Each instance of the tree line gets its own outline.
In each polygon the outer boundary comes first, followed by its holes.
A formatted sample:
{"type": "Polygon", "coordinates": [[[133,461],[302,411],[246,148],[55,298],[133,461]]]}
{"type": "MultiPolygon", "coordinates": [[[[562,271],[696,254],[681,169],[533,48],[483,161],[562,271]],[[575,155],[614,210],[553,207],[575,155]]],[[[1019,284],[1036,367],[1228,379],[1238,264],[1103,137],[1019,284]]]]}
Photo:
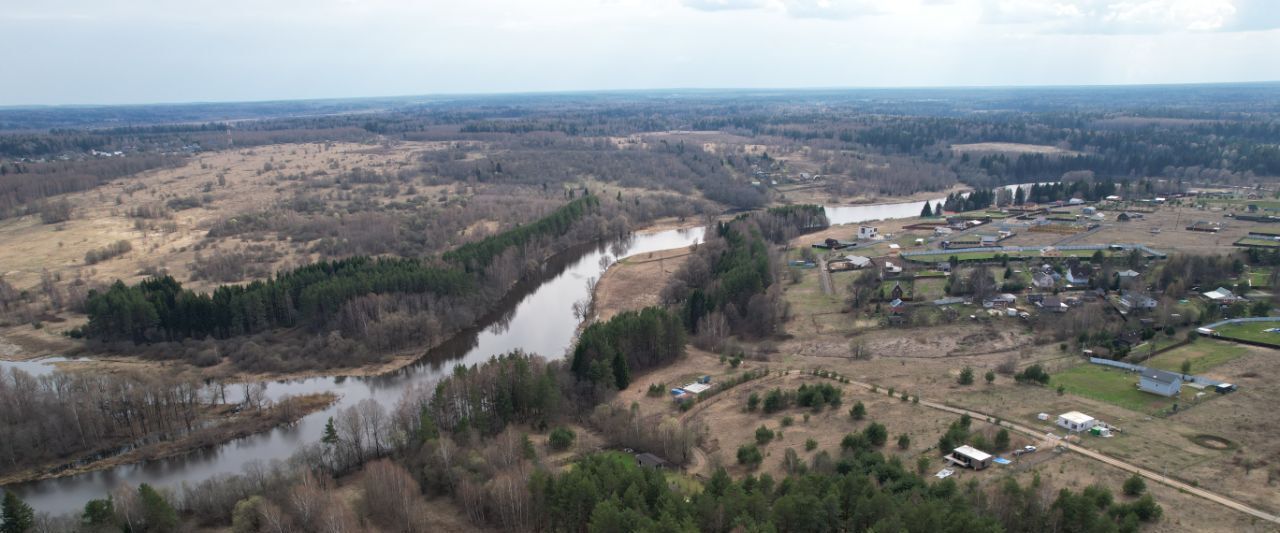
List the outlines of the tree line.
{"type": "Polygon", "coordinates": [[[303,324],[314,328],[326,324],[348,301],[370,294],[403,293],[428,293],[444,296],[460,296],[472,289],[475,281],[460,271],[430,265],[421,260],[356,257],[304,266],[268,279],[244,285],[224,285],[207,294],[183,288],[181,283],[167,275],[147,279],[131,287],[118,280],[104,292],[91,291],[86,306],[89,321],[83,332],[91,338],[105,340],[131,340],[137,343],[203,337],[225,338],[303,324]]]}
{"type": "Polygon", "coordinates": [[[678,316],[662,308],[651,307],[640,310],[620,313],[607,321],[594,323],[583,330],[573,351],[570,367],[577,380],[623,390],[630,386],[632,373],[664,366],[683,355],[685,340],[684,329],[678,316]]]}

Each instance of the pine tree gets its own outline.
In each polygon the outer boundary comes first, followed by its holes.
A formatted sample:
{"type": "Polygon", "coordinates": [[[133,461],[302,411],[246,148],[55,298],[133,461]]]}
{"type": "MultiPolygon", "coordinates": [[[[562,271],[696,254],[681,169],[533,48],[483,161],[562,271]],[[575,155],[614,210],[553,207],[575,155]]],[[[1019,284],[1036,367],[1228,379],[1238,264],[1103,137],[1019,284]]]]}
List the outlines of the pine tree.
{"type": "Polygon", "coordinates": [[[920,216],[926,218],[933,216],[932,208],[929,202],[925,202],[920,216]]]}
{"type": "Polygon", "coordinates": [[[146,532],[162,532],[175,531],[178,525],[178,517],[176,512],[163,496],[148,484],[144,483],[139,486],[139,495],[146,532]]]}
{"type": "Polygon", "coordinates": [[[24,502],[13,492],[5,491],[0,517],[3,522],[0,526],[0,533],[24,533],[31,530],[34,525],[34,513],[31,507],[24,502]]]}
{"type": "Polygon", "coordinates": [[[333,417],[329,417],[325,426],[321,442],[329,446],[333,446],[337,444],[339,440],[334,423],[333,417]]]}

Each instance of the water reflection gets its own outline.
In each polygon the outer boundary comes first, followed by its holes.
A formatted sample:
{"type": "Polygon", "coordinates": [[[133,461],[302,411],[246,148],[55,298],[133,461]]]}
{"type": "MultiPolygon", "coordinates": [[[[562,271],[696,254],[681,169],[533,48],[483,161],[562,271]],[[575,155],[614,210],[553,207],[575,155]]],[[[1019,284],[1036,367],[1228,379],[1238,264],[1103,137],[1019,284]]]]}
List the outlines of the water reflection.
{"type": "MultiPolygon", "coordinates": [[[[579,322],[569,304],[588,297],[587,279],[600,277],[604,266],[622,257],[687,246],[702,241],[702,227],[634,235],[614,242],[571,250],[544,264],[538,277],[516,285],[494,313],[483,318],[476,327],[465,330],[402,369],[378,376],[364,377],[331,376],[271,382],[267,385],[266,396],[275,399],[288,395],[330,391],[340,395],[340,401],[326,410],[308,415],[293,426],[275,429],[174,458],[140,463],[64,478],[12,486],[36,511],[58,513],[77,511],[90,499],[101,497],[123,482],[175,487],[184,482],[193,483],[224,473],[239,473],[250,463],[287,458],[301,445],[319,440],[325,421],[337,411],[369,397],[391,408],[407,388],[418,384],[430,384],[458,364],[472,365],[516,349],[553,358],[561,357],[568,349],[579,322]]],[[[9,363],[26,369],[41,367],[51,371],[53,367],[36,363],[9,363]]]]}

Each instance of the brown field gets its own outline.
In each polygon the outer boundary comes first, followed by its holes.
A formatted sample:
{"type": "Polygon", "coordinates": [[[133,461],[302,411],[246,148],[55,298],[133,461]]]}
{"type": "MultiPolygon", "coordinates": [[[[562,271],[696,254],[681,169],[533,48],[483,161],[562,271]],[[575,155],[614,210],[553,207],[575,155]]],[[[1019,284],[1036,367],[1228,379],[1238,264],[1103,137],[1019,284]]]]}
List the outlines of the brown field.
{"type": "MultiPolygon", "coordinates": [[[[214,220],[244,212],[268,209],[306,189],[306,180],[288,180],[287,176],[319,172],[334,173],[359,167],[373,171],[395,172],[412,164],[416,154],[439,147],[432,143],[404,143],[386,147],[351,144],[285,144],[203,154],[181,167],[151,171],[115,181],[89,191],[64,195],[75,207],[75,217],[66,223],[46,226],[35,215],[0,221],[0,272],[8,282],[22,289],[38,286],[43,268],[66,282],[79,276],[91,282],[119,279],[134,283],[145,276],[144,271],[167,271],[186,284],[190,278],[188,266],[199,252],[196,247],[214,220]],[[132,209],[163,206],[169,199],[195,197],[209,200],[199,207],[172,212],[168,219],[154,221],[153,227],[137,227],[127,213],[132,209]],[[85,253],[120,240],[131,242],[133,249],[122,256],[93,265],[85,265],[85,253]],[[220,175],[227,185],[218,184],[220,175]]],[[[282,256],[267,271],[308,262],[313,258],[300,254],[299,247],[286,242],[275,243],[282,256]]],[[[230,250],[245,243],[235,239],[225,239],[217,246],[230,250]]],[[[200,281],[187,284],[194,289],[208,289],[213,283],[200,281]]],[[[419,189],[419,194],[438,194],[443,191],[419,189]]]]}
{"type": "Polygon", "coordinates": [[[688,258],[689,249],[677,249],[660,251],[624,259],[616,263],[609,268],[596,285],[593,300],[593,306],[596,320],[606,321],[622,311],[635,310],[659,304],[660,290],[666,282],[667,276],[679,269],[688,258]]]}

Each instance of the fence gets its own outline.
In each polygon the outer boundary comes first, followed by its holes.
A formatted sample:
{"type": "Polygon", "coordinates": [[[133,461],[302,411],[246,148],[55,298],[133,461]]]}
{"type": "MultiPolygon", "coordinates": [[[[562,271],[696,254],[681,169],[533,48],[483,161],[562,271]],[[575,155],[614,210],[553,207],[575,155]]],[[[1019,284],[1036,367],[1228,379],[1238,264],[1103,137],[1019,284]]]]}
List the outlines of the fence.
{"type": "MultiPolygon", "coordinates": [[[[999,247],[984,247],[955,249],[915,251],[902,253],[902,257],[913,257],[946,256],[967,253],[1006,253],[1029,252],[1040,252],[1046,248],[1045,246],[1022,247],[1018,246],[1003,246],[999,247]]],[[[1167,254],[1141,244],[1110,244],[1108,245],[1066,245],[1053,247],[1054,249],[1066,251],[1084,251],[1109,250],[1114,247],[1118,247],[1123,250],[1132,250],[1136,249],[1146,254],[1159,258],[1166,258],[1167,254]]]]}
{"type": "MultiPolygon", "coordinates": [[[[1090,357],[1090,363],[1113,367],[1135,372],[1145,372],[1149,367],[1094,357],[1090,357]]],[[[1198,384],[1206,386],[1218,386],[1224,382],[1196,375],[1184,374],[1179,374],[1184,381],[1198,384]]]]}
{"type": "Polygon", "coordinates": [[[1201,327],[1205,329],[1213,329],[1224,325],[1242,323],[1273,322],[1280,322],[1280,317],[1249,317],[1247,318],[1242,318],[1228,319],[1203,326],[1201,327]]]}

